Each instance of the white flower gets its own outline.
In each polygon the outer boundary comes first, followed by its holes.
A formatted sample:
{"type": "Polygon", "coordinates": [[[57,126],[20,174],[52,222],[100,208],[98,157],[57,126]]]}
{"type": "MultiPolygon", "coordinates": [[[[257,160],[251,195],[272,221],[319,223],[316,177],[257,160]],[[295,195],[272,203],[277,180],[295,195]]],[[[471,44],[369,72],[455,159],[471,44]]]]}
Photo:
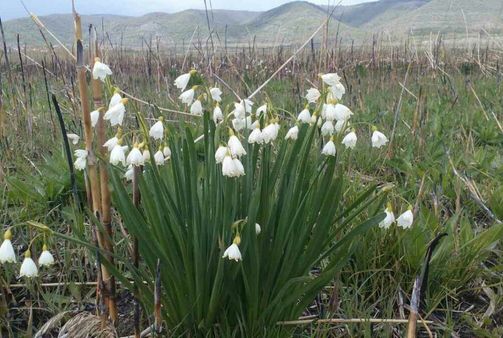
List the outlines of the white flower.
{"type": "Polygon", "coordinates": [[[331,139],[330,141],[326,143],[322,150],[322,154],[328,156],[335,156],[336,154],[336,148],[334,143],[331,139]]]}
{"type": "Polygon", "coordinates": [[[345,93],[345,88],[343,84],[342,83],[338,83],[333,86],[329,87],[330,92],[335,99],[340,100],[343,96],[345,93]]]}
{"type": "Polygon", "coordinates": [[[195,73],[195,70],[192,70],[191,72],[183,74],[179,76],[175,79],[174,84],[176,87],[182,91],[184,91],[190,79],[191,75],[195,73]]]}
{"type": "Polygon", "coordinates": [[[376,130],[375,130],[372,135],[371,139],[372,145],[372,147],[376,148],[380,148],[389,142],[386,136],[382,133],[376,130]]]}
{"type": "Polygon", "coordinates": [[[268,125],[262,130],[262,134],[265,145],[273,141],[277,138],[280,127],[281,126],[277,123],[275,122],[268,125]]]}
{"type": "Polygon", "coordinates": [[[340,132],[342,131],[347,122],[348,121],[342,120],[338,120],[335,125],[335,132],[339,133],[340,132]]]}
{"type": "Polygon", "coordinates": [[[263,138],[262,131],[259,129],[261,128],[255,128],[249,135],[248,139],[248,143],[253,144],[262,144],[263,142],[263,138]]]}
{"type": "Polygon", "coordinates": [[[92,71],[93,79],[99,79],[104,82],[106,76],[111,75],[112,75],[112,72],[110,68],[105,64],[101,62],[99,58],[95,58],[94,66],[92,71]]]}
{"type": "Polygon", "coordinates": [[[299,130],[298,126],[293,126],[295,127],[290,128],[287,133],[285,137],[285,140],[291,139],[292,140],[297,140],[298,136],[299,130]]]}
{"type": "Polygon", "coordinates": [[[232,123],[233,127],[236,131],[240,131],[244,129],[246,125],[246,119],[244,118],[236,118],[232,120],[232,123]]]}
{"type": "Polygon", "coordinates": [[[103,147],[105,147],[110,151],[118,144],[119,140],[116,135],[114,137],[106,141],[103,145],[103,147]]]}
{"type": "Polygon", "coordinates": [[[210,89],[210,93],[213,100],[217,102],[221,102],[221,98],[222,92],[219,88],[215,87],[210,89]]]}
{"type": "Polygon", "coordinates": [[[110,109],[110,108],[119,103],[122,99],[121,95],[117,92],[115,92],[111,98],[109,104],[108,108],[110,109]]]}
{"type": "Polygon", "coordinates": [[[256,235],[259,235],[261,232],[261,226],[257,223],[255,223],[255,229],[256,235]]]}
{"type": "Polygon", "coordinates": [[[48,267],[54,264],[54,258],[52,254],[48,250],[46,245],[44,244],[42,252],[38,260],[39,266],[46,266],[48,267]]]}
{"type": "Polygon", "coordinates": [[[390,206],[389,206],[385,209],[386,217],[379,223],[379,227],[387,229],[388,228],[389,228],[392,223],[396,221],[395,220],[394,214],[390,206]]]}
{"type": "MultiPolygon", "coordinates": [[[[244,107],[246,113],[251,113],[252,111],[252,107],[254,103],[250,100],[248,99],[244,99],[239,102],[239,106],[240,104],[243,108],[244,107]]],[[[263,107],[262,105],[261,109],[263,107]]]]}
{"type": "Polygon", "coordinates": [[[30,278],[39,276],[38,275],[38,269],[35,263],[31,257],[31,254],[29,250],[25,252],[25,257],[20,268],[20,277],[25,277],[30,278]]]}
{"type": "Polygon", "coordinates": [[[220,105],[216,105],[213,111],[213,120],[215,124],[217,124],[221,121],[222,121],[224,117],[221,108],[218,106],[220,105]]]}
{"type": "Polygon", "coordinates": [[[237,244],[234,243],[225,250],[223,255],[222,258],[227,258],[230,260],[234,260],[237,262],[241,260],[242,260],[242,258],[241,253],[237,244]]]}
{"type": "Polygon", "coordinates": [[[165,162],[165,158],[163,152],[160,150],[158,150],[154,155],[155,163],[160,166],[161,164],[162,166],[165,162]]]}
{"type": "Polygon", "coordinates": [[[170,150],[169,146],[165,145],[163,149],[163,154],[166,159],[170,159],[171,155],[171,148],[170,150]]]}
{"type": "Polygon", "coordinates": [[[100,111],[99,110],[95,110],[90,113],[91,124],[93,128],[95,127],[99,119],[100,113],[100,111]]]}
{"type": "Polygon", "coordinates": [[[120,163],[124,166],[126,165],[125,152],[128,148],[128,146],[121,146],[121,145],[117,143],[111,150],[109,162],[114,165],[116,165],[120,163]]]}
{"type": "Polygon", "coordinates": [[[313,123],[317,123],[317,126],[320,127],[321,127],[323,120],[322,122],[322,118],[318,118],[317,114],[313,114],[311,117],[311,119],[310,123],[315,124],[313,123]]]}
{"type": "Polygon", "coordinates": [[[318,89],[314,88],[311,88],[307,90],[306,98],[309,103],[314,103],[320,98],[321,94],[318,89]]]}
{"type": "Polygon", "coordinates": [[[325,74],[322,74],[321,77],[324,83],[328,85],[329,86],[334,86],[340,83],[340,78],[337,73],[329,73],[325,74]]]}
{"type": "Polygon", "coordinates": [[[327,120],[327,121],[324,122],[321,128],[321,132],[323,136],[329,136],[333,134],[335,129],[332,121],[327,120]]]}
{"type": "Polygon", "coordinates": [[[237,119],[244,119],[246,114],[246,112],[245,108],[242,103],[236,103],[235,101],[234,106],[234,110],[230,113],[237,119]]]}
{"type": "Polygon", "coordinates": [[[240,141],[235,135],[231,135],[228,141],[228,145],[231,155],[234,156],[240,157],[241,156],[246,155],[246,152],[240,141]]]}
{"type": "Polygon", "coordinates": [[[75,150],[74,154],[76,158],[74,165],[76,170],[83,170],[86,168],[88,152],[86,151],[88,150],[78,149],[76,150],[75,150]]]}
{"type": "Polygon", "coordinates": [[[334,121],[336,118],[336,106],[332,104],[324,104],[322,109],[322,113],[321,116],[328,121],[334,121]]]}
{"type": "Polygon", "coordinates": [[[194,115],[202,115],[203,113],[203,108],[200,100],[197,100],[193,102],[190,108],[190,113],[194,115]]]}
{"type": "Polygon", "coordinates": [[[132,165],[129,165],[126,172],[125,171],[124,178],[128,181],[132,181],[133,179],[134,173],[134,169],[132,165]]]}
{"type": "Polygon", "coordinates": [[[146,162],[150,161],[150,151],[148,149],[144,149],[142,153],[143,158],[144,162],[146,162]]]}
{"type": "Polygon", "coordinates": [[[245,173],[244,167],[242,163],[238,158],[234,158],[233,160],[236,172],[236,177],[242,176],[246,174],[245,173]]]}
{"type": "Polygon", "coordinates": [[[257,108],[256,113],[257,117],[258,116],[263,113],[264,114],[266,114],[267,110],[267,104],[265,104],[257,108]]]}
{"type": "Polygon", "coordinates": [[[246,125],[248,130],[253,130],[260,127],[260,125],[259,120],[252,121],[252,117],[251,116],[247,116],[245,120],[246,125]]]}
{"type": "Polygon", "coordinates": [[[297,120],[303,123],[310,123],[311,121],[311,115],[308,109],[306,108],[300,112],[298,116],[297,120]]]}
{"type": "Polygon", "coordinates": [[[231,177],[237,177],[241,176],[245,174],[243,165],[242,164],[239,160],[238,158],[234,159],[229,155],[227,154],[224,159],[222,165],[222,173],[224,176],[231,177]]]}
{"type": "Polygon", "coordinates": [[[217,164],[220,163],[222,163],[227,154],[228,148],[224,146],[219,146],[215,153],[215,160],[217,164]]]}
{"type": "Polygon", "coordinates": [[[179,98],[184,104],[190,105],[193,101],[195,93],[195,90],[192,88],[188,90],[183,92],[182,92],[179,98]]]}
{"type": "Polygon", "coordinates": [[[139,166],[144,165],[145,159],[144,161],[144,157],[142,153],[138,148],[137,146],[134,146],[128,155],[126,159],[126,161],[128,165],[130,164],[134,166],[139,166]]]}
{"type": "Polygon", "coordinates": [[[162,119],[161,119],[154,124],[153,124],[149,131],[149,136],[157,140],[161,140],[163,138],[164,130],[162,119]]]}
{"type": "Polygon", "coordinates": [[[340,104],[336,104],[335,107],[335,119],[338,121],[347,121],[353,114],[349,108],[344,105],[340,104]]]}
{"type": "Polygon", "coordinates": [[[409,209],[400,215],[397,219],[397,225],[405,229],[410,228],[411,224],[412,226],[414,216],[413,215],[412,211],[409,209]]]}
{"type": "Polygon", "coordinates": [[[0,246],[0,263],[4,264],[5,263],[15,263],[16,261],[16,256],[11,242],[12,236],[10,229],[8,229],[4,234],[4,240],[0,246]]]}
{"type": "Polygon", "coordinates": [[[103,119],[106,120],[110,120],[112,126],[118,125],[122,125],[125,112],[125,105],[123,104],[127,103],[128,100],[129,99],[125,98],[120,100],[120,102],[110,107],[104,115],[103,119]]]}
{"type": "Polygon", "coordinates": [[[80,139],[80,138],[77,134],[69,133],[71,134],[67,134],[67,138],[72,141],[72,144],[77,145],[80,139]]]}
{"type": "Polygon", "coordinates": [[[347,147],[345,148],[349,148],[353,149],[356,145],[357,139],[356,133],[353,131],[352,131],[349,133],[343,138],[342,143],[343,144],[347,147]]]}

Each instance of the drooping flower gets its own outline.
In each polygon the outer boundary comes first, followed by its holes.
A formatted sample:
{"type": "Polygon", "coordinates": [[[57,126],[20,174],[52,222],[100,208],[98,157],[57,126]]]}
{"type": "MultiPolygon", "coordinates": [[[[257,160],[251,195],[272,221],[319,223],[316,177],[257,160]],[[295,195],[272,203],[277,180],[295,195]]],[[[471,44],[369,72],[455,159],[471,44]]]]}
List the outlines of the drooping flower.
{"type": "Polygon", "coordinates": [[[163,119],[161,116],[158,121],[152,125],[152,126],[149,131],[149,136],[155,139],[156,140],[160,140],[163,138],[164,132],[163,119]]]}
{"type": "Polygon", "coordinates": [[[329,86],[334,86],[340,83],[340,75],[339,77],[337,73],[329,73],[325,74],[322,74],[321,77],[324,83],[328,85],[329,86]]]}
{"type": "Polygon", "coordinates": [[[164,165],[165,161],[165,158],[163,152],[160,150],[158,150],[154,155],[155,162],[158,166],[163,165],[164,165]]]}
{"type": "Polygon", "coordinates": [[[357,140],[356,132],[352,131],[346,135],[343,139],[341,143],[345,145],[347,147],[345,148],[350,148],[352,149],[356,146],[357,140]]]}
{"type": "Polygon", "coordinates": [[[251,116],[247,116],[245,120],[246,124],[248,130],[253,130],[260,127],[260,124],[259,120],[257,120],[253,121],[251,116]]]}
{"type": "Polygon", "coordinates": [[[108,109],[103,118],[105,120],[110,120],[111,126],[120,125],[122,125],[125,112],[125,105],[128,101],[128,99],[126,98],[122,98],[119,102],[108,109]]]}
{"type": "Polygon", "coordinates": [[[87,162],[87,158],[88,154],[87,150],[82,149],[78,149],[76,150],[75,150],[74,154],[76,158],[74,165],[76,170],[83,170],[86,168],[87,162]]]}
{"type": "Polygon", "coordinates": [[[379,227],[387,229],[388,228],[392,225],[391,224],[395,222],[395,217],[390,204],[389,203],[386,209],[385,208],[386,217],[379,223],[379,227]]]}
{"type": "Polygon", "coordinates": [[[129,165],[124,175],[124,178],[128,181],[132,181],[133,179],[134,173],[134,169],[132,165],[129,165]]]}
{"type": "Polygon", "coordinates": [[[228,148],[224,146],[219,146],[215,153],[215,160],[217,164],[220,163],[222,163],[227,154],[228,150],[228,148]]]}
{"type": "Polygon", "coordinates": [[[335,132],[339,133],[340,132],[342,131],[347,123],[347,121],[345,120],[338,120],[335,125],[335,132]]]}
{"type": "Polygon", "coordinates": [[[45,244],[43,246],[42,252],[38,260],[39,266],[44,266],[48,267],[54,264],[55,261],[53,256],[50,252],[45,244]]]}
{"type": "Polygon", "coordinates": [[[148,148],[145,148],[142,153],[143,158],[144,162],[149,162],[150,160],[150,152],[148,148]]]}
{"type": "Polygon", "coordinates": [[[238,246],[240,243],[240,236],[236,235],[233,241],[233,244],[226,249],[223,254],[222,258],[227,258],[230,260],[234,260],[237,262],[241,260],[242,260],[242,256],[238,246]]]}
{"type": "Polygon", "coordinates": [[[249,135],[248,139],[248,143],[253,144],[262,144],[263,142],[263,137],[262,132],[260,128],[254,128],[249,135]]]}
{"type": "Polygon", "coordinates": [[[298,136],[299,130],[298,126],[294,126],[289,129],[285,137],[285,140],[289,140],[287,139],[293,140],[297,140],[298,136]]]}
{"type": "Polygon", "coordinates": [[[221,98],[222,92],[219,87],[214,87],[210,89],[210,93],[213,100],[217,102],[221,102],[221,98]]]}
{"type": "Polygon", "coordinates": [[[165,158],[166,159],[170,159],[171,157],[171,150],[168,145],[165,145],[163,149],[163,154],[165,158]]]}
{"type": "Polygon", "coordinates": [[[338,100],[340,100],[343,96],[345,93],[345,88],[343,84],[341,83],[337,83],[336,85],[332,86],[329,87],[330,92],[333,97],[338,100]]]}
{"type": "Polygon", "coordinates": [[[7,229],[5,232],[3,237],[4,239],[1,245],[0,246],[0,263],[4,264],[7,263],[15,263],[16,261],[16,257],[14,249],[11,242],[12,238],[12,233],[10,229],[7,229]]]}
{"type": "Polygon", "coordinates": [[[324,122],[321,128],[321,132],[323,136],[329,136],[333,134],[335,129],[332,121],[327,120],[327,121],[324,122]]]}
{"type": "Polygon", "coordinates": [[[67,138],[73,142],[71,143],[75,145],[78,144],[79,140],[80,140],[80,136],[76,135],[78,134],[69,133],[71,134],[67,134],[67,138]]]}
{"type": "Polygon", "coordinates": [[[241,162],[237,158],[233,159],[228,152],[222,163],[222,173],[224,176],[231,177],[239,177],[243,175],[245,175],[244,168],[241,162]]]}
{"type": "Polygon", "coordinates": [[[245,175],[245,172],[244,167],[242,163],[238,158],[234,158],[233,160],[236,171],[236,173],[235,177],[239,177],[245,175]]]}
{"type": "Polygon", "coordinates": [[[309,103],[316,103],[319,98],[320,98],[321,94],[318,89],[315,88],[311,88],[307,90],[306,98],[309,103]]]}
{"type": "Polygon", "coordinates": [[[269,124],[262,130],[262,132],[263,140],[265,144],[268,144],[273,141],[277,138],[279,132],[280,126],[277,122],[273,122],[269,124]]]}
{"type": "Polygon", "coordinates": [[[347,121],[353,114],[349,108],[342,104],[336,104],[335,107],[335,119],[338,121],[347,121]]]}
{"type": "Polygon", "coordinates": [[[99,110],[95,110],[90,113],[91,124],[93,128],[97,125],[98,119],[99,121],[100,112],[99,110]]]}
{"type": "Polygon", "coordinates": [[[109,162],[114,165],[118,165],[118,163],[120,163],[124,166],[126,165],[125,152],[127,151],[128,147],[129,146],[123,146],[118,143],[112,148],[110,155],[109,162]]]}
{"type": "Polygon", "coordinates": [[[371,138],[372,146],[372,147],[376,148],[380,148],[388,143],[388,138],[382,133],[377,130],[374,130],[371,138]]]}
{"type": "Polygon", "coordinates": [[[252,111],[252,106],[255,103],[248,99],[244,99],[239,102],[239,106],[240,104],[243,108],[244,107],[246,113],[251,113],[252,111]]]}
{"type": "Polygon", "coordinates": [[[256,223],[255,224],[255,229],[256,235],[259,235],[261,232],[261,228],[260,224],[256,223]]]}
{"type": "Polygon", "coordinates": [[[303,123],[310,123],[311,121],[311,115],[309,109],[306,108],[300,112],[298,116],[297,120],[303,123]]]}
{"type": "Polygon", "coordinates": [[[188,90],[181,93],[179,97],[179,98],[182,102],[183,103],[190,106],[194,99],[195,92],[194,88],[192,88],[188,90]]]}
{"type": "Polygon", "coordinates": [[[231,154],[233,156],[242,157],[240,156],[246,155],[246,152],[240,141],[235,135],[231,135],[227,143],[231,154]]]}
{"type": "Polygon", "coordinates": [[[234,118],[232,121],[233,128],[237,131],[240,131],[244,129],[246,125],[246,119],[244,118],[234,118]]]}
{"type": "Polygon", "coordinates": [[[108,108],[109,109],[120,102],[123,99],[118,91],[115,91],[110,100],[108,108]]]}
{"type": "Polygon", "coordinates": [[[326,156],[335,156],[336,154],[336,148],[333,139],[330,139],[324,146],[322,150],[322,154],[326,156]]]}
{"type": "Polygon", "coordinates": [[[397,225],[405,229],[410,228],[413,223],[414,216],[413,215],[411,208],[408,209],[408,210],[403,213],[396,219],[397,223],[397,225]]]}
{"type": "Polygon", "coordinates": [[[144,165],[145,160],[143,155],[141,151],[139,150],[138,145],[135,145],[131,150],[126,159],[126,161],[128,165],[130,164],[134,166],[140,166],[144,165]]]}
{"type": "Polygon", "coordinates": [[[105,64],[101,62],[99,58],[96,57],[95,60],[92,72],[93,78],[94,80],[99,79],[104,82],[107,75],[112,75],[112,72],[108,65],[105,64]]]}
{"type": "Polygon", "coordinates": [[[245,119],[246,113],[246,111],[244,105],[241,103],[234,102],[234,110],[230,113],[237,119],[241,119],[239,120],[245,119]]]}
{"type": "Polygon", "coordinates": [[[198,99],[192,103],[192,104],[190,108],[190,113],[194,115],[202,115],[203,113],[203,108],[200,100],[198,99]]]}
{"type": "Polygon", "coordinates": [[[336,112],[336,107],[334,104],[328,103],[329,104],[324,104],[322,110],[322,118],[323,118],[328,121],[332,121],[336,120],[337,113],[336,112]]]}
{"type": "Polygon", "coordinates": [[[103,145],[103,147],[105,147],[110,151],[118,144],[119,140],[117,136],[115,136],[107,140],[103,145]]]}
{"type": "Polygon", "coordinates": [[[38,269],[35,263],[31,257],[31,253],[28,249],[25,253],[25,257],[20,268],[20,277],[32,278],[38,276],[38,269]]]}
{"type": "Polygon", "coordinates": [[[217,103],[213,111],[213,120],[215,124],[217,124],[222,121],[224,117],[221,109],[217,103]]]}
{"type": "Polygon", "coordinates": [[[196,70],[192,70],[188,73],[186,73],[179,76],[175,79],[174,84],[176,87],[182,91],[184,91],[188,84],[192,75],[196,74],[196,70]]]}

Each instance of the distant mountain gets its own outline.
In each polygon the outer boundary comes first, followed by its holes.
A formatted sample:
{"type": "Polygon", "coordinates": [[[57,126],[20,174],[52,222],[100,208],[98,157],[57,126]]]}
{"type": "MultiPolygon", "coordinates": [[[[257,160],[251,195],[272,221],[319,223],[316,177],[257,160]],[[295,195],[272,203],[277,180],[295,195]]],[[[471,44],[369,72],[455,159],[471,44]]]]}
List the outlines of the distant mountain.
{"type": "MultiPolygon", "coordinates": [[[[320,6],[304,1],[291,2],[264,12],[216,10],[207,13],[201,10],[187,10],[176,13],[152,13],[137,17],[109,15],[82,15],[83,28],[93,24],[99,32],[107,34],[107,43],[112,42],[115,46],[122,42],[125,47],[136,48],[152,38],[160,37],[161,44],[171,46],[185,44],[194,36],[194,42],[200,41],[204,43],[208,36],[208,19],[216,41],[232,44],[249,44],[252,40],[258,45],[297,44],[303,42],[326,18],[329,13],[333,13],[328,30],[329,41],[333,41],[337,35],[345,41],[355,40],[362,41],[372,33],[384,31],[394,35],[403,35],[412,31],[415,35],[426,36],[431,32],[454,33],[464,38],[466,30],[473,34],[482,29],[497,33],[503,33],[503,0],[382,0],[350,6],[339,6],[335,8],[320,6]]],[[[28,17],[3,22],[8,44],[14,44],[18,32],[22,42],[29,46],[41,46],[43,42],[36,26],[28,17]]],[[[39,18],[64,43],[70,46],[73,42],[73,20],[71,14],[56,14],[39,18]]],[[[320,41],[324,33],[320,33],[316,39],[320,41]]]]}

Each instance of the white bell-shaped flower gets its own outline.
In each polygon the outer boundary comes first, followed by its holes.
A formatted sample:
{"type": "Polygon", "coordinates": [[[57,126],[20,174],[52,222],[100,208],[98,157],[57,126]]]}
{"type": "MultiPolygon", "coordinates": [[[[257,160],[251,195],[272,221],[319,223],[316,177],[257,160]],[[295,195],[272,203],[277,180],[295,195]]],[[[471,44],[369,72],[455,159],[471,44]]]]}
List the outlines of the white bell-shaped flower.
{"type": "Polygon", "coordinates": [[[21,265],[20,270],[20,277],[32,278],[38,276],[38,269],[35,263],[31,257],[31,253],[28,249],[25,253],[25,257],[21,265]]]}
{"type": "Polygon", "coordinates": [[[213,120],[215,124],[217,124],[222,121],[223,121],[224,116],[222,111],[218,104],[217,104],[214,109],[213,112],[213,120]]]}
{"type": "Polygon", "coordinates": [[[167,145],[165,145],[163,149],[163,154],[165,158],[166,159],[170,159],[171,157],[171,150],[169,146],[167,145]]]}
{"type": "Polygon", "coordinates": [[[235,118],[240,120],[245,119],[246,115],[246,111],[244,105],[241,103],[234,102],[234,109],[231,113],[235,118]]]}
{"type": "Polygon", "coordinates": [[[149,149],[144,149],[142,153],[143,158],[144,162],[149,162],[150,160],[150,153],[149,149]]]}
{"type": "Polygon", "coordinates": [[[197,72],[194,70],[192,70],[188,73],[186,73],[179,76],[175,79],[174,84],[176,87],[182,91],[184,91],[188,84],[192,75],[193,75],[197,72]]]}
{"type": "Polygon", "coordinates": [[[125,152],[127,151],[128,147],[129,146],[123,146],[118,143],[111,149],[110,155],[109,162],[114,165],[118,165],[120,163],[124,166],[126,165],[125,158],[125,152]]]}
{"type": "Polygon", "coordinates": [[[236,173],[235,177],[239,177],[245,175],[245,172],[244,167],[242,163],[238,158],[234,158],[233,160],[236,172],[236,173]]]}
{"type": "Polygon", "coordinates": [[[134,169],[132,165],[129,165],[124,175],[124,178],[128,181],[132,181],[133,179],[134,173],[134,169]]]}
{"type": "Polygon", "coordinates": [[[322,113],[321,114],[322,118],[328,121],[332,121],[336,120],[336,109],[334,104],[329,104],[324,104],[322,109],[322,113]]]}
{"type": "Polygon", "coordinates": [[[357,140],[357,136],[355,132],[353,131],[352,131],[349,133],[343,138],[342,143],[343,144],[348,148],[352,149],[356,146],[357,140]]]}
{"type": "Polygon", "coordinates": [[[108,65],[105,64],[101,62],[99,58],[95,58],[94,66],[92,71],[93,79],[99,79],[104,82],[107,75],[112,75],[112,72],[108,65]]]}
{"type": "Polygon", "coordinates": [[[235,135],[231,135],[229,138],[228,143],[227,143],[232,156],[235,156],[240,157],[244,155],[246,155],[246,151],[242,145],[240,141],[235,135]]]}
{"type": "Polygon", "coordinates": [[[194,88],[192,88],[188,90],[181,93],[179,97],[179,98],[182,102],[183,103],[190,106],[194,99],[195,92],[194,88]]]}
{"type": "Polygon", "coordinates": [[[119,140],[117,136],[115,136],[107,140],[103,145],[103,147],[106,147],[110,152],[119,142],[119,140]]]}
{"type": "Polygon", "coordinates": [[[389,204],[385,210],[386,216],[379,224],[379,227],[386,229],[390,227],[395,221],[395,217],[390,204],[389,204]]]}
{"type": "Polygon", "coordinates": [[[265,144],[269,144],[277,138],[279,132],[280,126],[277,122],[273,122],[266,126],[262,131],[263,140],[265,144]]]}
{"type": "Polygon", "coordinates": [[[115,91],[110,100],[108,108],[109,109],[117,104],[121,102],[122,98],[119,92],[117,91],[115,91]]]}
{"type": "Polygon", "coordinates": [[[95,110],[90,113],[91,124],[93,128],[96,127],[98,120],[99,120],[100,112],[99,110],[95,110]]]}
{"type": "Polygon", "coordinates": [[[405,229],[410,228],[413,223],[414,217],[411,209],[409,209],[403,213],[396,219],[397,223],[397,225],[405,229]]]}
{"type": "Polygon", "coordinates": [[[340,75],[339,77],[337,73],[329,73],[325,74],[322,74],[321,77],[324,83],[329,86],[334,86],[340,83],[340,75]]]}
{"type": "Polygon", "coordinates": [[[71,139],[72,144],[76,145],[76,143],[77,145],[80,139],[80,136],[76,135],[78,134],[69,133],[68,135],[67,133],[67,137],[70,141],[71,139]]]}
{"type": "Polygon", "coordinates": [[[165,161],[165,158],[163,152],[160,150],[158,150],[154,155],[155,163],[159,166],[164,165],[165,161]]]}
{"type": "Polygon", "coordinates": [[[331,136],[334,132],[335,129],[332,121],[327,120],[327,121],[324,122],[321,128],[321,132],[323,136],[331,136]]]}
{"type": "Polygon", "coordinates": [[[314,88],[311,88],[307,90],[306,98],[309,103],[316,103],[320,97],[321,95],[321,94],[318,89],[314,88]]]}
{"type": "Polygon", "coordinates": [[[210,89],[210,94],[213,100],[217,102],[221,102],[221,98],[222,92],[219,87],[214,87],[210,89]]]}
{"type": "Polygon", "coordinates": [[[244,107],[246,113],[251,113],[252,111],[252,107],[254,103],[251,100],[247,99],[243,99],[245,100],[241,100],[239,103],[240,106],[244,107]]]}
{"type": "Polygon", "coordinates": [[[256,223],[255,224],[255,231],[256,235],[259,235],[261,232],[261,228],[260,224],[256,223]]]}
{"type": "Polygon", "coordinates": [[[229,260],[233,260],[237,262],[242,260],[242,256],[238,246],[240,243],[240,236],[238,235],[233,239],[233,244],[226,249],[223,254],[222,258],[228,258],[229,260]]]}
{"type": "Polygon", "coordinates": [[[116,125],[122,125],[126,108],[125,110],[125,105],[128,101],[128,99],[126,98],[122,98],[120,102],[114,105],[110,108],[107,111],[104,115],[103,119],[106,120],[110,120],[111,125],[112,127],[116,125]]]}
{"type": "Polygon", "coordinates": [[[293,140],[297,140],[298,136],[299,130],[298,126],[294,126],[289,129],[285,137],[285,140],[289,140],[287,139],[293,140]]]}
{"type": "Polygon", "coordinates": [[[338,121],[347,121],[353,114],[350,109],[346,106],[342,104],[336,104],[335,107],[335,119],[338,121]]]}
{"type": "Polygon", "coordinates": [[[45,244],[43,246],[42,252],[38,260],[39,266],[44,266],[49,267],[54,264],[55,261],[53,256],[50,252],[45,244]]]}
{"type": "Polygon", "coordinates": [[[348,122],[344,120],[338,120],[335,125],[335,132],[338,133],[339,133],[344,129],[348,122]]]}
{"type": "Polygon", "coordinates": [[[224,146],[219,146],[215,153],[215,160],[217,164],[220,163],[222,163],[228,152],[228,148],[224,146]]]}
{"type": "Polygon", "coordinates": [[[190,113],[194,115],[202,115],[203,113],[203,108],[200,100],[198,99],[194,101],[190,107],[190,113]]]}
{"type": "Polygon", "coordinates": [[[341,83],[337,83],[336,85],[332,86],[329,87],[330,92],[333,97],[338,100],[340,100],[343,96],[345,93],[345,88],[343,84],[341,83]]]}
{"type": "Polygon", "coordinates": [[[334,141],[331,139],[330,141],[325,144],[322,150],[322,154],[326,156],[335,156],[336,154],[336,149],[334,141]]]}
{"type": "Polygon", "coordinates": [[[0,246],[0,262],[1,264],[10,263],[15,263],[16,261],[16,257],[14,249],[11,241],[12,239],[12,234],[10,228],[5,231],[3,238],[5,238],[0,246]]]}
{"type": "Polygon", "coordinates": [[[232,121],[233,128],[238,132],[242,130],[246,127],[246,119],[244,118],[234,118],[232,121]]]}
{"type": "Polygon", "coordinates": [[[87,150],[82,149],[78,149],[76,150],[75,150],[74,154],[76,158],[74,165],[76,170],[83,170],[86,168],[87,162],[87,158],[88,154],[87,150]]]}
{"type": "Polygon", "coordinates": [[[263,135],[261,130],[259,129],[261,128],[254,128],[249,135],[248,139],[248,143],[253,144],[262,144],[264,140],[263,139],[263,135]]]}
{"type": "Polygon", "coordinates": [[[382,133],[377,130],[374,130],[374,131],[371,138],[372,147],[376,148],[380,148],[388,143],[388,138],[382,133]]]}
{"type": "Polygon", "coordinates": [[[300,112],[297,118],[298,121],[304,123],[310,123],[311,121],[311,115],[309,109],[306,108],[300,112]]]}
{"type": "Polygon", "coordinates": [[[140,166],[144,165],[145,159],[144,161],[144,157],[142,153],[139,149],[137,145],[135,145],[131,150],[128,155],[126,159],[127,164],[130,165],[136,166],[140,166]]]}
{"type": "Polygon", "coordinates": [[[149,136],[155,139],[156,140],[160,140],[163,138],[164,132],[164,130],[163,121],[162,116],[157,122],[153,124],[149,131],[149,136]]]}

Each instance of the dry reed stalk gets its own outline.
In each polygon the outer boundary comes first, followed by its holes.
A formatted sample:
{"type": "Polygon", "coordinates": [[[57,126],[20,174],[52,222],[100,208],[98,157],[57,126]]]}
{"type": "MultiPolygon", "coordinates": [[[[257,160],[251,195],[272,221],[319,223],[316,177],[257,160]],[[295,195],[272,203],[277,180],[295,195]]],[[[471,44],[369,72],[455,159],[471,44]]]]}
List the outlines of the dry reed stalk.
{"type": "MultiPolygon", "coordinates": [[[[109,178],[106,164],[102,163],[98,163],[99,171],[101,194],[101,222],[106,233],[102,238],[104,246],[106,250],[106,257],[110,264],[114,264],[113,256],[114,246],[112,242],[113,232],[111,225],[111,201],[109,187],[109,178]]],[[[103,278],[108,294],[108,312],[113,323],[117,322],[118,316],[116,302],[116,291],[115,278],[110,274],[106,268],[102,268],[103,278]]],[[[98,147],[100,155],[105,159],[107,155],[107,148],[103,146],[106,141],[105,127],[103,117],[103,111],[101,111],[99,117],[96,127],[98,147]]],[[[91,78],[94,108],[99,110],[103,105],[103,101],[102,84],[100,80],[91,78]]],[[[100,57],[98,42],[95,31],[91,31],[95,33],[91,35],[91,59],[94,65],[95,60],[100,57]]]]}

